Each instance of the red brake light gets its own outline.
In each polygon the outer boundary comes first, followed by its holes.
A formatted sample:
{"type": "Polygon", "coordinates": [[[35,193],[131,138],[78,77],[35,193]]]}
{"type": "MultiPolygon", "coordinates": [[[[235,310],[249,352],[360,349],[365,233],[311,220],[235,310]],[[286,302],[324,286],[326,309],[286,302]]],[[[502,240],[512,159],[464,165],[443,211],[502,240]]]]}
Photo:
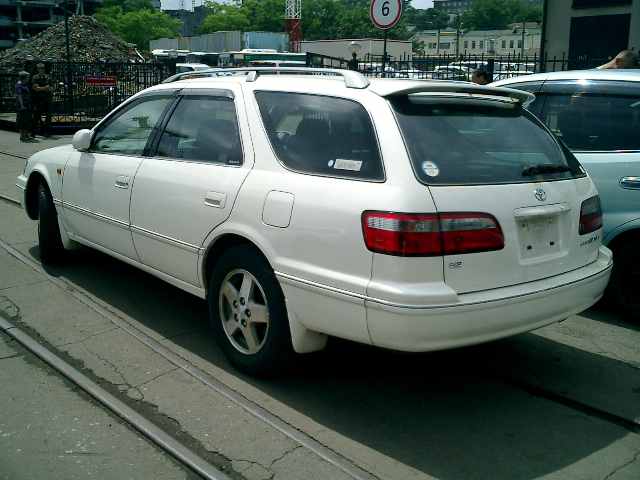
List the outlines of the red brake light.
{"type": "Polygon", "coordinates": [[[579,233],[581,235],[589,234],[601,228],[603,224],[602,219],[602,214],[600,200],[599,196],[597,195],[586,200],[582,203],[580,216],[579,233]]]}
{"type": "Polygon", "coordinates": [[[491,215],[483,213],[444,213],[440,215],[440,222],[443,240],[444,250],[446,255],[460,254],[465,254],[477,252],[501,250],[504,246],[504,237],[501,229],[496,219],[491,215]]]}
{"type": "Polygon", "coordinates": [[[432,256],[462,254],[485,251],[499,250],[504,247],[504,238],[499,224],[492,215],[480,213],[411,214],[368,211],[363,213],[362,220],[365,244],[369,250],[379,253],[400,256],[432,256]]]}
{"type": "Polygon", "coordinates": [[[428,256],[441,255],[441,243],[438,218],[437,214],[410,214],[379,212],[364,212],[362,216],[363,231],[366,247],[374,252],[400,256],[428,256]]]}

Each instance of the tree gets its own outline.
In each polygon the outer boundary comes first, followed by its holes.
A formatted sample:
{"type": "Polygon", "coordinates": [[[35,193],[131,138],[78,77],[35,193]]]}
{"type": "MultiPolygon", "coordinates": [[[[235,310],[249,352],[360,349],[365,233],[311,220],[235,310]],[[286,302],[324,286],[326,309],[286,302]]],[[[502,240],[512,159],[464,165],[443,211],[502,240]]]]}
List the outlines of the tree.
{"type": "Polygon", "coordinates": [[[477,29],[504,28],[511,23],[525,21],[541,21],[542,15],[541,7],[532,5],[523,0],[474,0],[471,9],[464,13],[462,17],[462,21],[465,29],[477,29]]]}
{"type": "Polygon", "coordinates": [[[418,31],[442,29],[447,28],[449,21],[449,16],[444,12],[438,9],[433,8],[427,9],[416,9],[410,6],[405,13],[407,23],[414,26],[418,31]]]}
{"type": "Polygon", "coordinates": [[[200,27],[200,33],[210,33],[218,31],[241,30],[248,30],[251,24],[240,2],[237,1],[233,4],[224,4],[210,3],[206,5],[209,10],[209,14],[205,18],[200,27]]]}
{"type": "Polygon", "coordinates": [[[96,19],[125,41],[136,44],[139,49],[148,50],[150,41],[156,39],[164,37],[174,37],[179,34],[182,22],[162,12],[149,8],[126,11],[123,7],[131,7],[145,2],[138,0],[126,0],[122,6],[108,4],[97,11],[95,15],[96,19]]]}

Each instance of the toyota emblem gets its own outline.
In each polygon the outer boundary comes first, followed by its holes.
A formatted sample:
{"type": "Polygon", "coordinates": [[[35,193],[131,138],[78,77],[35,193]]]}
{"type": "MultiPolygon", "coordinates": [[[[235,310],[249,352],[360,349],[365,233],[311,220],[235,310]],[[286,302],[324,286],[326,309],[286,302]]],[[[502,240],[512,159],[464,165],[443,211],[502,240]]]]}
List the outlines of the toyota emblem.
{"type": "Polygon", "coordinates": [[[545,190],[543,188],[539,187],[534,191],[534,195],[536,199],[542,202],[543,202],[547,199],[547,195],[545,190]]]}

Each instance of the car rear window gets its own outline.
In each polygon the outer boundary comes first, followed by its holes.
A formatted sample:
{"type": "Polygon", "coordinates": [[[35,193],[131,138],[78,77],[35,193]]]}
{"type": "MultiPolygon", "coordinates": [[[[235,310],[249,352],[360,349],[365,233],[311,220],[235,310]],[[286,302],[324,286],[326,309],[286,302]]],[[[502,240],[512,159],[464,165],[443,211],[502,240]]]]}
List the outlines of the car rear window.
{"type": "Polygon", "coordinates": [[[535,117],[517,105],[494,101],[445,100],[419,95],[411,95],[392,100],[393,105],[416,175],[421,182],[432,185],[455,185],[517,183],[569,179],[585,175],[576,159],[556,141],[541,125],[535,117]]]}
{"type": "Polygon", "coordinates": [[[359,103],[346,99],[307,94],[262,91],[255,94],[268,135],[275,152],[280,160],[287,168],[302,173],[342,178],[377,181],[384,181],[384,173],[374,130],[368,113],[359,103]]]}

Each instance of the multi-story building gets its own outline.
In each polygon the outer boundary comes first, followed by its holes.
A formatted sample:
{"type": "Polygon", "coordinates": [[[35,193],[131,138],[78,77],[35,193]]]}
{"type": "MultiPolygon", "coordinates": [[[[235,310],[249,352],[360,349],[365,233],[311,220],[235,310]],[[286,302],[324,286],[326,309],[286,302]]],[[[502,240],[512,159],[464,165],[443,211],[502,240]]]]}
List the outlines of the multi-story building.
{"type": "Polygon", "coordinates": [[[458,32],[454,29],[434,30],[424,31],[416,33],[413,39],[424,42],[424,50],[426,55],[444,55],[451,54],[503,56],[508,55],[517,55],[532,56],[539,53],[541,41],[541,27],[536,23],[526,23],[524,27],[524,36],[522,24],[511,24],[508,29],[476,30],[458,32]]]}
{"type": "Polygon", "coordinates": [[[570,68],[595,66],[604,63],[623,49],[640,50],[640,0],[545,0],[545,21],[542,50],[545,56],[550,59],[563,57],[571,59],[570,68]]]}
{"type": "MultiPolygon", "coordinates": [[[[460,14],[470,9],[474,0],[434,0],[434,8],[441,10],[446,13],[453,15],[460,14]]],[[[525,0],[531,3],[542,4],[543,0],[525,0]]]]}
{"type": "Polygon", "coordinates": [[[449,14],[457,14],[462,13],[470,8],[473,0],[434,0],[434,8],[435,8],[449,14]]]}
{"type": "MultiPolygon", "coordinates": [[[[65,14],[58,6],[61,0],[0,0],[0,48],[12,48],[19,40],[30,38],[63,19],[65,14]]],[[[103,0],[68,0],[68,5],[72,14],[93,14],[103,0]]]]}

